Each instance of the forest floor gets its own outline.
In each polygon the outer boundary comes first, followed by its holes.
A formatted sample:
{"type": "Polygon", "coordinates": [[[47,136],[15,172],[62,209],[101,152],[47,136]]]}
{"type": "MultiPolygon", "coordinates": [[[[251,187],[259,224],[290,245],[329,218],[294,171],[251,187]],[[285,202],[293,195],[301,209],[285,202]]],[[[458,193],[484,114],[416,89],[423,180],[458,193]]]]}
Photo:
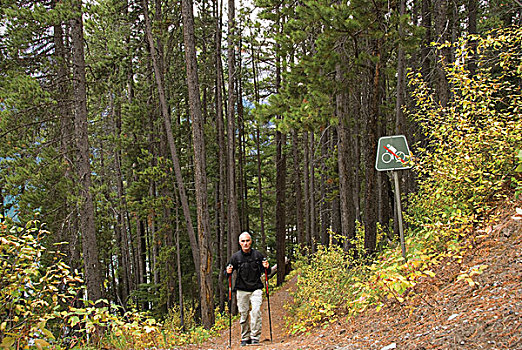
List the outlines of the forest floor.
{"type": "MultiPolygon", "coordinates": [[[[271,343],[267,302],[263,301],[263,325],[261,343],[255,346],[240,347],[239,321],[235,321],[232,328],[232,349],[292,349],[296,350],[315,349],[335,350],[375,349],[379,350],[402,349],[420,350],[435,349],[499,349],[522,350],[522,215],[516,212],[516,208],[522,208],[522,202],[507,203],[497,224],[475,233],[467,239],[462,262],[441,263],[434,270],[436,276],[423,279],[415,288],[416,296],[401,304],[391,303],[385,306],[378,312],[372,309],[356,316],[340,318],[326,327],[318,327],[305,334],[291,335],[287,332],[285,305],[293,301],[290,291],[296,286],[296,276],[270,296],[273,341],[271,343]],[[457,280],[458,275],[483,265],[488,265],[482,274],[473,276],[474,286],[463,280],[457,280]]],[[[182,349],[226,349],[229,345],[229,331],[225,330],[219,336],[199,345],[191,345],[182,349]]]]}

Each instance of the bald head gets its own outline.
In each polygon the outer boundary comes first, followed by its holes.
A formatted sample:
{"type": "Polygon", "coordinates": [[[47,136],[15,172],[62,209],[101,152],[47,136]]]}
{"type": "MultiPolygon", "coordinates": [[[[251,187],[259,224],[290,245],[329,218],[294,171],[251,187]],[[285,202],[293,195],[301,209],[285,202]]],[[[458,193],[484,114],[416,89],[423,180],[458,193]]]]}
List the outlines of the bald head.
{"type": "Polygon", "coordinates": [[[247,232],[243,232],[239,237],[239,243],[243,252],[247,253],[250,252],[252,243],[251,235],[247,232]]]}

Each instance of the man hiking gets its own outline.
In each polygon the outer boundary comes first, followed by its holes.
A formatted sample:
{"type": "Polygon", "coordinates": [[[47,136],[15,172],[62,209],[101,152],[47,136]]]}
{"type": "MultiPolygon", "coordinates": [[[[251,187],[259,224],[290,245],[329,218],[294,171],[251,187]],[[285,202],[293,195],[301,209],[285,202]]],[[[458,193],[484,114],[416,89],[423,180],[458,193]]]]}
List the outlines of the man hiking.
{"type": "Polygon", "coordinates": [[[259,340],[261,333],[262,322],[261,317],[261,309],[263,289],[263,284],[261,280],[261,276],[264,270],[269,268],[269,264],[265,257],[258,251],[251,248],[252,242],[251,235],[247,232],[243,232],[239,237],[239,242],[241,249],[232,255],[226,269],[226,274],[230,276],[235,269],[237,273],[234,289],[236,292],[238,309],[240,314],[241,336],[241,346],[252,344],[259,344],[259,340]]]}

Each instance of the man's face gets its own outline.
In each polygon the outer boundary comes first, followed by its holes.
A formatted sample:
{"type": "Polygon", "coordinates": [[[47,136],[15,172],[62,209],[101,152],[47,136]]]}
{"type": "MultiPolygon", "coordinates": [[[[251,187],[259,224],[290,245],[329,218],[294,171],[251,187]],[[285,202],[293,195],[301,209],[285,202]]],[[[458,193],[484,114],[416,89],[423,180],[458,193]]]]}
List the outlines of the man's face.
{"type": "Polygon", "coordinates": [[[244,235],[242,234],[239,239],[239,242],[241,247],[244,252],[249,252],[251,248],[252,242],[250,235],[244,235]]]}

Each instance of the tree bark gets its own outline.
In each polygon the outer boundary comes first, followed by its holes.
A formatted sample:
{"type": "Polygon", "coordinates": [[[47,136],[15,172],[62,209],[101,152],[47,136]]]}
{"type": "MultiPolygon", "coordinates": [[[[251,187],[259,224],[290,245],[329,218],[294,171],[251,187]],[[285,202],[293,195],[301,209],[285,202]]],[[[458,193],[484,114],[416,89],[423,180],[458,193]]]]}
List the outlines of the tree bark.
{"type": "MultiPolygon", "coordinates": [[[[402,108],[404,103],[405,87],[405,58],[404,51],[402,43],[404,33],[402,22],[399,22],[398,27],[399,40],[398,42],[397,65],[397,79],[395,115],[396,115],[395,122],[395,132],[400,135],[405,133],[406,122],[402,108]]],[[[405,0],[399,0],[399,15],[402,19],[406,12],[406,7],[405,0]]]]}
{"type": "MultiPolygon", "coordinates": [[[[345,92],[341,92],[336,96],[337,112],[339,120],[338,131],[338,156],[339,178],[339,190],[341,218],[341,227],[342,235],[344,239],[343,244],[344,249],[348,251],[354,248],[354,244],[352,242],[355,238],[355,210],[353,202],[353,182],[354,176],[353,171],[354,155],[350,147],[349,124],[349,119],[347,107],[347,100],[348,96],[345,92]]],[[[342,82],[343,76],[341,65],[337,65],[337,80],[342,82]]]]}
{"type": "Polygon", "coordinates": [[[208,208],[206,164],[206,159],[203,118],[201,108],[196,53],[194,30],[193,6],[191,0],[183,0],[182,5],[183,27],[189,98],[189,106],[193,124],[192,129],[194,153],[194,164],[196,192],[198,232],[200,250],[200,291],[202,323],[205,328],[210,329],[214,324],[214,296],[212,280],[212,256],[210,242],[211,242],[210,219],[208,208]]]}
{"type": "MultiPolygon", "coordinates": [[[[276,224],[275,222],[276,230],[276,257],[278,266],[285,266],[286,246],[286,215],[285,211],[286,181],[286,156],[284,151],[284,147],[286,142],[286,137],[281,132],[276,131],[276,199],[276,224]]],[[[284,281],[285,273],[286,268],[280,268],[277,273],[277,285],[281,285],[284,281]]]]}
{"type": "Polygon", "coordinates": [[[299,147],[299,139],[298,135],[297,130],[293,129],[292,134],[293,145],[292,143],[294,174],[294,186],[296,201],[296,218],[297,240],[300,252],[303,253],[303,249],[305,245],[305,231],[304,224],[303,205],[302,176],[300,164],[299,147]]]}
{"type": "Polygon", "coordinates": [[[262,249],[265,254],[267,253],[267,248],[265,226],[264,210],[263,205],[264,200],[263,199],[262,176],[262,172],[261,167],[262,167],[261,158],[260,135],[260,127],[256,122],[256,149],[257,171],[257,187],[259,203],[259,214],[261,237],[261,245],[262,249]]]}
{"type": "Polygon", "coordinates": [[[316,252],[317,235],[316,222],[316,212],[315,189],[315,160],[314,156],[315,152],[315,133],[311,131],[309,139],[309,154],[310,158],[309,163],[310,168],[309,171],[310,175],[309,180],[309,193],[308,197],[310,202],[309,207],[310,214],[309,215],[310,220],[309,224],[310,230],[310,241],[312,254],[316,252]]]}
{"type": "Polygon", "coordinates": [[[229,247],[228,254],[230,256],[239,249],[239,243],[240,227],[236,187],[235,142],[235,136],[236,132],[235,123],[235,109],[236,105],[235,84],[236,75],[235,68],[235,0],[228,0],[228,27],[227,48],[228,62],[228,102],[227,125],[227,136],[228,182],[228,211],[229,247]]]}
{"type": "Polygon", "coordinates": [[[185,329],[184,305],[183,294],[182,278],[181,261],[180,243],[179,230],[180,232],[179,226],[178,215],[176,215],[176,227],[175,231],[176,235],[176,262],[177,270],[178,290],[179,300],[180,320],[180,324],[184,332],[185,329]]]}
{"type": "Polygon", "coordinates": [[[81,1],[74,1],[74,7],[77,12],[75,17],[71,20],[71,38],[73,67],[74,93],[74,114],[76,145],[78,150],[77,173],[80,184],[79,202],[80,228],[82,236],[82,245],[87,291],[89,300],[97,301],[103,297],[102,282],[102,271],[99,256],[98,244],[96,234],[94,207],[92,195],[90,190],[92,182],[91,178],[90,157],[88,134],[88,121],[87,100],[85,67],[83,25],[81,1]]]}
{"type": "Polygon", "coordinates": [[[305,132],[303,140],[304,152],[304,164],[303,168],[304,186],[304,196],[305,228],[305,235],[306,246],[310,249],[312,240],[311,234],[310,215],[310,201],[311,203],[310,194],[310,152],[308,138],[309,132],[305,132]]]}
{"type": "Polygon", "coordinates": [[[329,202],[327,199],[327,195],[329,191],[330,186],[328,184],[327,170],[327,166],[325,162],[328,156],[329,146],[329,130],[328,126],[322,133],[320,140],[321,152],[321,172],[320,195],[320,209],[319,213],[320,225],[319,241],[323,246],[327,246],[329,242],[328,230],[330,227],[330,213],[329,202]]]}
{"type": "MultiPolygon", "coordinates": [[[[477,34],[477,27],[478,5],[478,0],[468,0],[468,34],[477,34]]],[[[474,76],[476,72],[476,56],[475,52],[476,46],[476,41],[472,40],[470,42],[470,52],[471,50],[469,65],[468,63],[468,68],[471,76],[474,76]]]]}
{"type": "Polygon", "coordinates": [[[432,41],[432,5],[431,0],[422,0],[422,17],[421,24],[425,31],[425,34],[421,50],[421,69],[423,78],[427,81],[432,81],[431,74],[431,50],[430,46],[432,41]]]}
{"type": "Polygon", "coordinates": [[[366,168],[366,185],[365,208],[365,233],[364,244],[366,255],[372,255],[375,251],[376,246],[377,230],[376,224],[378,215],[377,210],[378,206],[377,185],[378,177],[374,165],[376,157],[377,148],[378,126],[381,93],[380,95],[381,63],[381,54],[382,44],[378,38],[374,43],[374,55],[378,59],[373,67],[372,72],[371,98],[370,111],[366,125],[366,135],[367,135],[365,159],[366,168]]]}
{"type": "MultiPolygon", "coordinates": [[[[54,53],[56,73],[57,93],[60,129],[60,151],[63,157],[63,162],[68,165],[65,169],[63,176],[73,182],[73,173],[69,170],[72,166],[75,158],[74,145],[74,140],[71,136],[74,132],[73,114],[71,110],[71,84],[69,78],[69,70],[67,66],[67,52],[64,43],[64,31],[62,27],[62,22],[54,26],[53,36],[55,49],[54,53]]],[[[67,251],[65,246],[60,245],[60,249],[68,256],[68,261],[69,265],[72,269],[76,269],[80,267],[80,251],[78,248],[78,214],[74,205],[65,197],[62,207],[67,208],[63,218],[61,229],[58,233],[58,242],[68,242],[67,251]]],[[[56,6],[56,0],[53,0],[53,7],[56,6]]]]}
{"type": "MultiPolygon", "coordinates": [[[[443,48],[438,51],[437,57],[440,57],[436,63],[435,70],[436,84],[435,86],[437,93],[435,94],[442,106],[446,106],[449,100],[449,87],[446,75],[444,69],[444,65],[450,61],[450,50],[447,48],[443,48]]],[[[448,14],[449,4],[448,0],[434,0],[433,4],[435,17],[434,19],[436,40],[441,44],[450,39],[450,35],[449,34],[451,30],[448,14]]]]}
{"type": "MultiPolygon", "coordinates": [[[[226,160],[227,162],[226,154],[225,131],[223,113],[223,90],[224,86],[223,77],[221,39],[222,28],[221,23],[221,12],[218,0],[214,0],[214,14],[216,22],[216,34],[215,43],[216,51],[215,55],[216,65],[216,86],[215,90],[216,108],[216,121],[219,169],[217,194],[218,206],[216,210],[217,220],[217,231],[216,233],[218,249],[218,262],[217,266],[219,271],[223,268],[222,264],[226,259],[225,239],[226,231],[226,210],[227,206],[225,197],[227,181],[226,160]]],[[[219,274],[218,281],[220,300],[224,306],[223,274],[219,274]]]]}

